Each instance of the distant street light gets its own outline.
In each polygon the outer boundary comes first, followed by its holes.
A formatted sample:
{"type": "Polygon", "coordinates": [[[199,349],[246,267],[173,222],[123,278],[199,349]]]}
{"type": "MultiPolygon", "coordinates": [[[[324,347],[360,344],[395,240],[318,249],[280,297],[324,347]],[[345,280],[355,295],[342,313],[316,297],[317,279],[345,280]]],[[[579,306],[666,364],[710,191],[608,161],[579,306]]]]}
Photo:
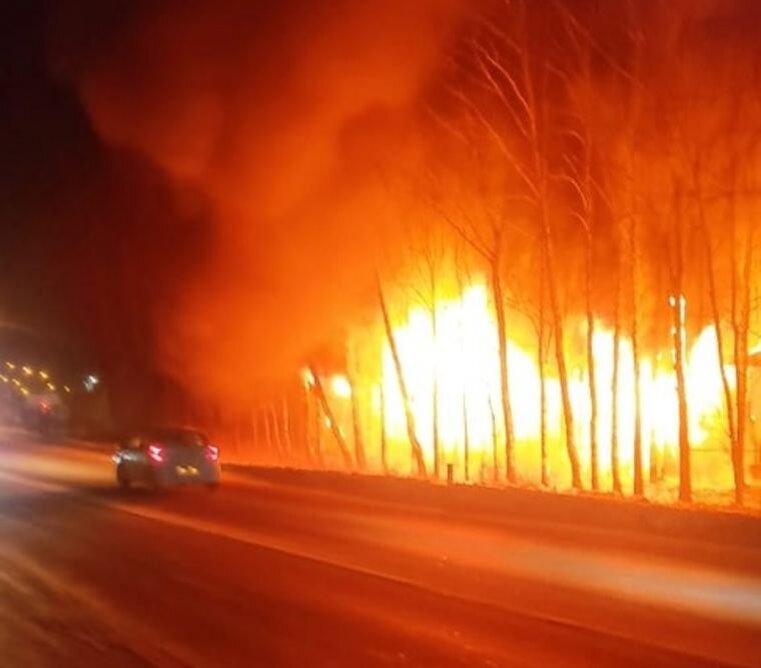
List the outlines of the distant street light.
{"type": "Polygon", "coordinates": [[[84,380],[84,386],[87,392],[93,392],[95,388],[99,383],[100,381],[98,377],[90,373],[84,380]]]}
{"type": "Polygon", "coordinates": [[[333,393],[340,398],[350,398],[352,393],[351,385],[346,376],[340,375],[334,375],[330,380],[330,386],[333,393]]]}

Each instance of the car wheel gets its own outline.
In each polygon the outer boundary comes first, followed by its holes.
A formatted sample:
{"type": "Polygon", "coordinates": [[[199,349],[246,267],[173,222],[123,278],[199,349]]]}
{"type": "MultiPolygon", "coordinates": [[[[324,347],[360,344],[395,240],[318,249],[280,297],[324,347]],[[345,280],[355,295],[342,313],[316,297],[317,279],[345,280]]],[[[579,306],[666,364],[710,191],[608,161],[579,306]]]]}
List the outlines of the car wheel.
{"type": "Polygon", "coordinates": [[[131,487],[131,481],[126,475],[123,469],[120,466],[117,470],[117,482],[120,487],[125,489],[131,487]]]}
{"type": "Polygon", "coordinates": [[[167,489],[168,485],[162,478],[158,471],[154,470],[149,477],[149,485],[152,490],[156,492],[161,491],[167,489]]]}

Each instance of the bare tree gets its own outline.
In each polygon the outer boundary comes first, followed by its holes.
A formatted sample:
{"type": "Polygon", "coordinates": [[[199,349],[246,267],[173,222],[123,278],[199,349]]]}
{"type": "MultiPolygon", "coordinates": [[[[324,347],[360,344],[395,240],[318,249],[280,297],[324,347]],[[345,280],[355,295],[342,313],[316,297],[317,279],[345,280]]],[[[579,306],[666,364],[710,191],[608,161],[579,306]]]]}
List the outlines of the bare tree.
{"type": "MultiPolygon", "coordinates": [[[[537,90],[536,76],[533,71],[536,67],[532,59],[526,15],[526,2],[521,4],[523,42],[518,50],[522,88],[516,98],[520,103],[524,119],[522,124],[532,158],[526,181],[535,197],[547,271],[547,280],[553,326],[557,368],[560,382],[561,397],[565,427],[566,448],[571,468],[572,485],[579,490],[582,486],[579,461],[575,440],[574,418],[570,395],[568,374],[565,350],[565,328],[560,296],[555,245],[555,232],[551,221],[550,210],[549,167],[548,158],[544,150],[547,130],[547,109],[548,101],[543,94],[545,90],[537,90]]],[[[538,69],[545,78],[549,64],[540,58],[538,69]]],[[[508,81],[517,82],[514,77],[508,76],[508,81]]]]}
{"type": "Polygon", "coordinates": [[[288,398],[286,394],[284,394],[281,400],[281,413],[283,437],[283,444],[289,458],[293,457],[293,442],[291,436],[290,411],[289,410],[288,398]]]}
{"type": "Polygon", "coordinates": [[[490,419],[490,423],[492,443],[492,453],[493,473],[492,478],[495,483],[499,480],[499,471],[498,458],[499,442],[497,424],[497,418],[491,393],[488,398],[488,404],[490,419]]]}
{"type": "Polygon", "coordinates": [[[345,467],[349,469],[353,468],[353,464],[352,457],[343,434],[333,412],[332,408],[326,394],[320,377],[315,366],[311,365],[309,368],[313,378],[313,384],[315,395],[337,444],[345,467]]]}
{"type": "Polygon", "coordinates": [[[325,460],[325,454],[323,449],[322,436],[322,420],[323,416],[320,402],[314,389],[311,393],[314,397],[313,425],[314,449],[317,463],[320,467],[324,466],[325,460]]]}
{"type": "Polygon", "coordinates": [[[591,68],[592,48],[587,34],[570,13],[561,7],[561,12],[565,21],[568,35],[578,62],[578,73],[572,81],[566,72],[557,68],[553,71],[567,86],[575,123],[563,131],[575,141],[577,156],[566,156],[567,168],[559,178],[570,186],[578,201],[578,205],[572,213],[573,218],[580,224],[584,241],[584,304],[586,323],[586,356],[590,407],[589,430],[591,485],[593,490],[599,490],[598,418],[599,408],[594,345],[595,331],[595,311],[593,302],[594,242],[594,224],[596,191],[599,187],[594,182],[592,171],[593,165],[593,145],[592,128],[594,124],[592,90],[593,85],[591,68]]]}
{"type": "MultiPolygon", "coordinates": [[[[483,234],[480,229],[483,225],[469,213],[459,208],[455,217],[444,211],[440,211],[441,215],[484,262],[488,269],[489,282],[496,320],[497,330],[500,395],[505,440],[504,444],[506,467],[506,477],[509,483],[515,483],[517,479],[515,463],[513,414],[510,393],[509,354],[508,349],[508,322],[505,289],[503,283],[503,263],[508,226],[508,221],[503,212],[491,210],[483,210],[488,233],[483,234]]],[[[482,205],[485,198],[482,193],[482,205]]]]}
{"type": "Polygon", "coordinates": [[[724,352],[725,348],[724,333],[718,294],[716,261],[714,250],[714,244],[708,222],[706,207],[706,199],[702,183],[702,162],[700,153],[696,152],[692,165],[693,193],[696,204],[698,224],[705,254],[706,270],[708,281],[708,292],[711,315],[716,334],[717,348],[717,357],[721,379],[726,413],[727,426],[733,463],[734,463],[738,437],[735,419],[735,407],[733,403],[733,395],[724,352]]]}
{"type": "Polygon", "coordinates": [[[349,375],[351,410],[353,435],[355,454],[358,470],[363,471],[366,467],[366,457],[360,414],[360,404],[358,394],[358,385],[354,379],[354,375],[349,375]]]}
{"type": "Polygon", "coordinates": [[[685,369],[686,347],[686,300],[684,292],[685,255],[684,242],[684,220],[682,187],[679,177],[675,176],[673,215],[674,213],[673,231],[670,235],[669,254],[669,270],[671,290],[670,301],[672,316],[672,335],[675,373],[676,372],[679,426],[679,501],[690,502],[692,498],[692,491],[688,401],[685,369]]]}
{"type": "Polygon", "coordinates": [[[619,495],[623,493],[620,471],[619,432],[619,382],[621,335],[621,267],[619,262],[616,270],[615,289],[613,356],[613,369],[611,383],[611,467],[613,489],[615,493],[619,495]]]}
{"type": "Polygon", "coordinates": [[[431,376],[431,424],[434,478],[439,480],[441,473],[441,454],[439,410],[440,406],[439,387],[440,383],[438,363],[437,346],[439,331],[438,312],[441,293],[440,283],[446,252],[445,239],[437,221],[420,223],[412,228],[412,248],[415,263],[421,266],[423,288],[412,287],[415,295],[428,312],[431,324],[431,338],[433,346],[431,376]]]}
{"type": "MultiPolygon", "coordinates": [[[[633,489],[634,495],[639,497],[644,494],[642,443],[642,395],[640,349],[639,314],[639,294],[640,286],[637,236],[638,232],[638,213],[633,210],[629,218],[628,235],[628,246],[630,273],[630,288],[631,324],[632,368],[635,386],[634,391],[634,407],[633,472],[633,489]]],[[[653,460],[653,448],[650,447],[651,465],[653,460]]]]}
{"type": "Polygon", "coordinates": [[[388,474],[387,447],[386,411],[386,404],[385,393],[382,382],[379,388],[379,400],[380,435],[380,453],[382,470],[384,474],[388,474]]]}
{"type": "Polygon", "coordinates": [[[540,389],[540,477],[542,486],[547,488],[550,484],[548,466],[547,403],[546,372],[546,353],[545,346],[549,346],[549,337],[552,333],[548,331],[546,312],[546,302],[545,269],[544,262],[540,262],[540,294],[537,332],[538,336],[537,347],[537,358],[539,373],[540,389]]]}
{"type": "Polygon", "coordinates": [[[752,271],[755,237],[754,223],[750,223],[744,235],[740,232],[736,216],[736,187],[734,177],[730,195],[730,219],[732,243],[732,273],[731,280],[732,326],[734,334],[734,360],[736,375],[736,438],[732,448],[732,460],[735,483],[735,500],[738,505],[743,505],[745,498],[745,465],[744,458],[747,435],[748,393],[748,369],[749,335],[751,311],[752,271]]]}
{"type": "MultiPolygon", "coordinates": [[[[506,5],[505,25],[516,26],[516,38],[491,20],[484,19],[482,32],[468,41],[475,89],[485,91],[488,99],[484,102],[460,88],[453,91],[472,123],[480,128],[515,179],[519,195],[505,200],[514,204],[518,200],[532,207],[539,229],[547,271],[547,282],[565,427],[566,448],[571,468],[573,487],[582,488],[580,465],[576,448],[574,422],[565,349],[564,323],[557,267],[555,230],[551,219],[549,158],[546,150],[549,137],[548,107],[549,101],[545,86],[550,67],[547,57],[534,52],[527,15],[528,9],[526,1],[506,5]],[[495,119],[492,112],[495,106],[500,111],[495,119]]],[[[508,479],[512,478],[513,436],[512,413],[509,401],[509,383],[506,322],[502,281],[502,263],[510,217],[504,209],[493,217],[488,241],[471,229],[456,225],[459,232],[485,259],[490,267],[500,349],[500,372],[504,409],[508,479]]]]}
{"type": "Polygon", "coordinates": [[[376,276],[377,293],[386,335],[393,361],[404,410],[406,426],[411,449],[411,456],[416,466],[418,475],[425,477],[427,471],[422,448],[417,435],[415,415],[410,394],[407,387],[397,343],[383,291],[380,277],[376,276]]]}
{"type": "Polygon", "coordinates": [[[357,347],[351,336],[347,343],[347,377],[349,389],[351,408],[352,426],[355,455],[355,459],[358,469],[362,472],[366,467],[366,456],[361,419],[361,410],[359,392],[360,385],[357,379],[361,377],[359,365],[359,357],[356,349],[357,347]]]}

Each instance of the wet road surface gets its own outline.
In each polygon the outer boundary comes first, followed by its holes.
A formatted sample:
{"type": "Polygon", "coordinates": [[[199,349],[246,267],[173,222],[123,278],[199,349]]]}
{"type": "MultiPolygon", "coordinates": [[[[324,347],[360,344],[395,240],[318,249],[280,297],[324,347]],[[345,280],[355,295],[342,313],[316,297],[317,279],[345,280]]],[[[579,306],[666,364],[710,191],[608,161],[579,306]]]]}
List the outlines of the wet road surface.
{"type": "Polygon", "coordinates": [[[543,526],[513,518],[498,522],[473,522],[433,510],[325,488],[279,482],[274,478],[228,474],[217,492],[200,489],[118,491],[107,452],[59,444],[40,444],[20,433],[4,435],[0,458],[0,664],[8,667],[73,666],[664,666],[761,665],[761,555],[751,548],[584,532],[568,527],[543,526]]]}

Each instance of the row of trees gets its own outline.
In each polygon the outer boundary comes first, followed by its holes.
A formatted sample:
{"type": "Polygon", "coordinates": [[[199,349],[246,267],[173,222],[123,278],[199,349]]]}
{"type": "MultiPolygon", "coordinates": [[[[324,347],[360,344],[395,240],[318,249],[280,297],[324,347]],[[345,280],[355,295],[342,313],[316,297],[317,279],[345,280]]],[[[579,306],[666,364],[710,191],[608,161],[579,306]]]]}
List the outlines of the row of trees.
{"type": "MultiPolygon", "coordinates": [[[[529,2],[511,2],[473,18],[452,49],[435,101],[428,105],[420,149],[411,171],[391,162],[384,165],[385,173],[401,174],[404,187],[385,177],[390,199],[423,202],[408,222],[407,259],[379,279],[378,304],[404,405],[411,452],[419,474],[426,473],[413,410],[382,284],[400,280],[413,287],[411,298],[427,306],[436,330],[436,304],[451,265],[488,275],[499,343],[500,411],[506,480],[517,481],[508,346],[517,312],[535,325],[538,368],[559,378],[566,451],[574,489],[584,487],[569,379],[569,357],[575,353],[567,331],[569,318],[583,315],[589,405],[589,487],[599,489],[597,424],[601,392],[617,393],[623,335],[631,342],[635,389],[633,494],[644,494],[643,443],[640,382],[643,355],[663,351],[672,355],[679,414],[679,499],[691,500],[689,392],[685,369],[689,334],[709,322],[715,327],[736,500],[744,501],[748,423],[749,354],[756,303],[755,217],[758,213],[759,120],[758,65],[741,41],[728,51],[727,35],[712,37],[712,18],[671,3],[645,6],[635,2],[600,10],[602,15],[579,16],[561,2],[539,7],[529,2]],[[611,387],[597,387],[593,341],[597,321],[608,321],[614,329],[614,369],[611,387]],[[687,302],[696,316],[686,322],[687,302]]],[[[618,401],[612,401],[611,454],[614,491],[623,492],[618,463],[618,401]]],[[[440,472],[435,378],[433,386],[434,474],[440,472]]],[[[540,448],[546,450],[546,426],[543,418],[540,448]]]]}
{"type": "MultiPolygon", "coordinates": [[[[745,502],[747,453],[751,448],[749,404],[750,351],[758,340],[758,239],[761,104],[758,56],[744,36],[742,22],[693,3],[589,3],[582,12],[575,3],[510,0],[470,15],[449,45],[436,81],[425,91],[408,136],[408,152],[377,155],[378,182],[394,218],[404,220],[402,234],[379,235],[376,284],[362,324],[350,327],[345,365],[325,365],[318,356],[308,361],[308,391],[255,412],[251,424],[257,439],[263,434],[282,459],[319,462],[329,445],[319,441],[329,435],[342,467],[369,467],[371,442],[379,442],[381,464],[385,467],[387,446],[382,392],[379,405],[381,429],[369,435],[366,404],[381,372],[380,361],[358,363],[364,330],[384,339],[403,406],[410,461],[417,475],[443,476],[438,379],[434,371],[431,386],[431,463],[427,464],[409,374],[413,372],[397,339],[397,324],[412,304],[429,312],[434,341],[440,328],[438,303],[451,294],[461,294],[477,274],[487,280],[496,331],[499,391],[488,399],[493,434],[508,483],[521,481],[512,397],[510,340],[534,351],[541,382],[539,447],[542,484],[548,484],[547,455],[549,445],[547,378],[558,380],[563,444],[573,488],[600,489],[600,452],[609,447],[614,492],[645,494],[647,435],[643,433],[641,380],[644,361],[664,354],[672,366],[678,409],[678,488],[680,501],[692,499],[690,388],[686,370],[689,341],[703,326],[714,325],[723,406],[724,438],[732,467],[736,502],[745,502]],[[583,366],[589,407],[588,444],[579,444],[571,375],[577,366],[583,366]],[[613,372],[609,385],[599,385],[594,341],[600,322],[613,330],[613,372]],[[626,489],[620,466],[619,426],[622,419],[632,419],[633,449],[631,487],[626,489]],[[350,411],[344,424],[324,383],[338,369],[348,378],[350,411]],[[634,378],[634,415],[619,415],[618,394],[624,373],[634,378]],[[603,401],[612,408],[610,443],[600,443],[598,425],[603,401]]],[[[467,407],[463,399],[464,449],[469,449],[467,407]]],[[[367,354],[378,356],[379,344],[367,354]]]]}

